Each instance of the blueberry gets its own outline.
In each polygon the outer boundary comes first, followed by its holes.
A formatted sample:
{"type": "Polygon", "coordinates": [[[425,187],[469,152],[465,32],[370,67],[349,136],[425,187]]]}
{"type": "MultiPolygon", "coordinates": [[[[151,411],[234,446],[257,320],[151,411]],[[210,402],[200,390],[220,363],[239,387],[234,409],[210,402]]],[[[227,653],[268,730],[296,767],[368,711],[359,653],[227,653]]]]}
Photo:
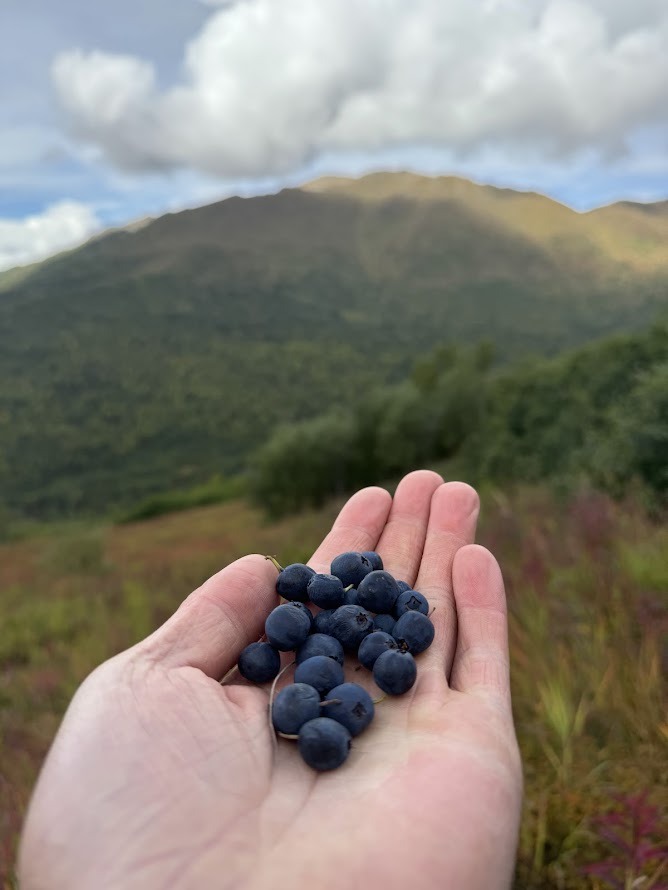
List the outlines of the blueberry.
{"type": "Polygon", "coordinates": [[[371,671],[376,660],[385,650],[398,648],[397,642],[390,634],[380,631],[374,631],[362,640],[358,653],[358,657],[361,664],[371,671]]]}
{"type": "Polygon", "coordinates": [[[303,724],[319,716],[321,711],[320,697],[316,689],[304,683],[293,683],[281,689],[274,699],[271,710],[273,727],[278,731],[287,734],[297,734],[303,724]]]}
{"type": "Polygon", "coordinates": [[[337,721],[347,728],[351,735],[355,736],[362,732],[371,722],[374,716],[375,707],[372,698],[366,690],[357,684],[351,683],[344,683],[331,690],[322,706],[322,712],[328,717],[337,721]]]}
{"type": "Polygon", "coordinates": [[[380,614],[375,616],[373,623],[374,631],[382,631],[391,635],[396,622],[394,616],[387,614],[380,614]]]}
{"type": "Polygon", "coordinates": [[[418,654],[428,649],[434,638],[434,627],[430,619],[419,611],[407,611],[396,622],[393,634],[400,647],[406,649],[413,654],[418,654]]]}
{"type": "Polygon", "coordinates": [[[331,565],[331,573],[340,578],[345,588],[351,585],[357,587],[362,578],[372,571],[372,566],[368,559],[362,554],[358,552],[347,552],[335,557],[331,565]]]}
{"type": "Polygon", "coordinates": [[[374,551],[364,551],[361,555],[367,559],[371,565],[373,570],[383,570],[384,567],[382,559],[379,554],[374,551]]]}
{"type": "Polygon", "coordinates": [[[412,590],[408,590],[400,593],[394,605],[394,613],[398,619],[407,611],[418,611],[425,615],[429,614],[429,605],[427,599],[419,592],[412,590]]]}
{"type": "Polygon", "coordinates": [[[397,582],[400,592],[403,592],[407,590],[412,590],[411,585],[409,585],[406,581],[398,580],[397,582]]]}
{"type": "Polygon", "coordinates": [[[296,659],[297,665],[310,658],[317,655],[329,656],[343,666],[344,654],[343,648],[340,642],[332,636],[316,632],[311,634],[299,648],[296,653],[296,659]]]}
{"type": "Polygon", "coordinates": [[[356,588],[352,588],[345,591],[344,596],[344,604],[349,605],[358,605],[358,592],[356,588]]]}
{"type": "Polygon", "coordinates": [[[308,684],[317,690],[321,697],[325,696],[332,688],[344,682],[344,674],[343,667],[336,660],[324,655],[317,655],[307,659],[297,666],[294,677],[295,682],[308,684]]]}
{"type": "Polygon", "coordinates": [[[331,619],[336,609],[327,609],[316,613],[313,619],[313,625],[312,629],[314,634],[319,634],[330,635],[331,625],[331,619]]]}
{"type": "Polygon", "coordinates": [[[373,668],[373,679],[382,691],[391,695],[400,695],[405,693],[414,685],[417,675],[417,669],[415,661],[411,654],[397,649],[386,651],[377,658],[373,668]]]}
{"type": "Polygon", "coordinates": [[[283,569],[279,574],[276,583],[276,589],[278,594],[282,597],[290,601],[295,601],[306,602],[308,598],[307,589],[308,582],[315,573],[313,569],[303,564],[291,564],[283,569]]]}
{"type": "Polygon", "coordinates": [[[340,579],[334,575],[326,574],[314,574],[311,578],[308,584],[307,589],[308,596],[314,604],[322,608],[336,608],[344,603],[344,588],[340,579]]]}
{"type": "Polygon", "coordinates": [[[318,717],[304,724],[299,731],[298,745],[301,756],[308,766],[319,771],[332,770],[342,765],[348,756],[351,744],[351,736],[349,731],[340,723],[330,718],[324,717],[318,717]]]}
{"type": "Polygon", "coordinates": [[[295,649],[305,641],[311,631],[311,621],[301,603],[295,602],[289,602],[274,608],[267,618],[265,625],[265,632],[269,642],[276,648],[283,651],[287,651],[295,649]]]}
{"type": "Polygon", "coordinates": [[[291,601],[290,604],[291,605],[302,610],[309,620],[310,626],[310,632],[313,632],[314,617],[307,605],[299,601],[291,601]]]}
{"type": "Polygon", "coordinates": [[[280,671],[280,656],[278,650],[269,643],[265,642],[254,642],[243,649],[239,657],[238,664],[239,673],[245,678],[256,683],[265,683],[274,679],[280,671]]]}
{"type": "Polygon", "coordinates": [[[357,651],[363,638],[373,631],[373,617],[364,609],[356,605],[345,605],[338,608],[331,619],[331,635],[338,639],[345,649],[357,651]]]}
{"type": "Polygon", "coordinates": [[[399,590],[396,581],[387,571],[371,571],[359,584],[357,594],[358,604],[364,608],[375,613],[388,613],[392,611],[395,602],[399,594],[399,590]]]}

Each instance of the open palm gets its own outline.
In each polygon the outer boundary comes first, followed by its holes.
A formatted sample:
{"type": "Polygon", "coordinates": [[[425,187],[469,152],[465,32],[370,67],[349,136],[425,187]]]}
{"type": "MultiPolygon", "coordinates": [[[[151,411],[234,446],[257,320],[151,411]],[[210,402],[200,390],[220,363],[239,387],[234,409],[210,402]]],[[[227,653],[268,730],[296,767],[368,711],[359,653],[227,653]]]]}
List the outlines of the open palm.
{"type": "MultiPolygon", "coordinates": [[[[317,571],[328,571],[332,557],[343,551],[377,549],[389,571],[419,588],[434,606],[435,642],[418,660],[418,682],[407,695],[379,703],[373,725],[354,741],[349,761],[338,771],[317,775],[302,762],[292,742],[275,743],[267,718],[267,692],[238,680],[218,681],[233,666],[242,648],[261,634],[266,615],[276,603],[274,567],[260,556],[245,557],[208,579],[153,636],[97,668],[77,692],[45,764],[26,820],[19,858],[21,890],[135,888],[376,888],[505,888],[511,883],[521,796],[521,772],[510,707],[505,599],[499,567],[489,552],[472,544],[479,506],[474,490],[461,483],[444,483],[437,474],[421,470],[404,478],[393,499],[380,488],[367,488],[350,499],[310,563],[317,571]]],[[[361,682],[362,673],[346,666],[347,679],[361,682]]]]}

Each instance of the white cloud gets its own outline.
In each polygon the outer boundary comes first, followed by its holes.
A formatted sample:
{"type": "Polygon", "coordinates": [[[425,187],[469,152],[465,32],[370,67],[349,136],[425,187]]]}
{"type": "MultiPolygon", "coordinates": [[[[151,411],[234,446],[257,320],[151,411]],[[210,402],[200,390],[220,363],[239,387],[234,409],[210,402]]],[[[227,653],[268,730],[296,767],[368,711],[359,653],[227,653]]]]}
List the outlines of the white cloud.
{"type": "Polygon", "coordinates": [[[73,201],[61,201],[50,206],[41,213],[16,220],[0,218],[0,270],[4,270],[20,265],[24,265],[47,257],[62,250],[79,245],[100,228],[100,223],[95,214],[87,205],[73,201]]]}
{"type": "Polygon", "coordinates": [[[52,65],[57,94],[76,132],[123,169],[136,170],[188,167],[223,177],[283,175],[334,151],[373,151],[409,145],[441,147],[464,159],[490,148],[515,160],[564,159],[592,149],[605,158],[623,155],[634,129],[668,124],[668,5],[662,0],[511,0],[246,0],[225,5],[211,14],[200,34],[185,49],[182,82],[161,91],[150,63],[137,58],[75,51],[60,54],[52,65]]]}

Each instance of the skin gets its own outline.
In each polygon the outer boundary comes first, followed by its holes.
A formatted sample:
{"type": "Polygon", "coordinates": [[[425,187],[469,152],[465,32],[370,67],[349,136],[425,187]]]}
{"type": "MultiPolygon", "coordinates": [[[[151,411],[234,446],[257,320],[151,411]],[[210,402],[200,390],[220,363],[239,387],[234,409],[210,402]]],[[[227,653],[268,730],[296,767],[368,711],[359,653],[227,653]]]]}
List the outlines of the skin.
{"type": "MultiPolygon", "coordinates": [[[[506,603],[501,572],[491,553],[473,543],[479,506],[475,491],[461,482],[445,483],[435,472],[419,471],[404,477],[393,498],[380,488],[365,488],[350,499],[309,564],[319,572],[328,572],[332,557],[347,550],[379,550],[388,571],[426,594],[437,633],[432,647],[417,658],[419,680],[409,694],[379,702],[372,727],[355,739],[349,760],[336,772],[316,774],[302,762],[293,742],[273,739],[267,718],[268,688],[253,687],[235,675],[220,683],[245,645],[261,636],[264,619],[276,602],[274,566],[259,555],[243,557],[207,581],[150,637],[97,668],[77,691],[45,763],[29,809],[20,846],[18,869],[22,890],[196,888],[384,888],[491,890],[510,887],[518,833],[522,781],[509,692],[506,603]]],[[[346,677],[374,688],[367,673],[346,665],[346,677]]]]}

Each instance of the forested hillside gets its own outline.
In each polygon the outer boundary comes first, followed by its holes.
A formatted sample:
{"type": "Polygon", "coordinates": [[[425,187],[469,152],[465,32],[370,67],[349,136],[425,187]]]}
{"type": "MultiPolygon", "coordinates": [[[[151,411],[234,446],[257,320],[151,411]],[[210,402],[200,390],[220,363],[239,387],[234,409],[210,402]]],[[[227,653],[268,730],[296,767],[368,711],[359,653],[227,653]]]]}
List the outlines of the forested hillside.
{"type": "Polygon", "coordinates": [[[134,231],[115,231],[80,248],[0,281],[0,502],[11,513],[39,518],[105,511],[166,489],[192,486],[218,473],[232,474],[247,467],[249,456],[279,422],[303,420],[349,402],[360,393],[404,378],[417,359],[439,344],[493,340],[500,361],[527,352],[551,353],[609,332],[642,327],[666,305],[668,218],[664,205],[619,205],[581,216],[543,197],[483,187],[460,181],[387,174],[355,182],[328,181],[266,197],[228,200],[208,207],[162,217],[134,231]]]}
{"type": "Polygon", "coordinates": [[[636,484],[644,493],[647,506],[658,510],[668,502],[668,324],[658,324],[644,333],[614,336],[554,358],[528,359],[509,365],[496,365],[490,344],[466,348],[443,348],[417,364],[411,376],[400,384],[359,395],[348,407],[301,423],[282,426],[254,458],[252,484],[257,501],[277,515],[323,503],[328,496],[370,484],[440,459],[451,459],[460,477],[479,485],[491,482],[498,485],[549,480],[573,489],[585,481],[618,497],[636,484]]]}

